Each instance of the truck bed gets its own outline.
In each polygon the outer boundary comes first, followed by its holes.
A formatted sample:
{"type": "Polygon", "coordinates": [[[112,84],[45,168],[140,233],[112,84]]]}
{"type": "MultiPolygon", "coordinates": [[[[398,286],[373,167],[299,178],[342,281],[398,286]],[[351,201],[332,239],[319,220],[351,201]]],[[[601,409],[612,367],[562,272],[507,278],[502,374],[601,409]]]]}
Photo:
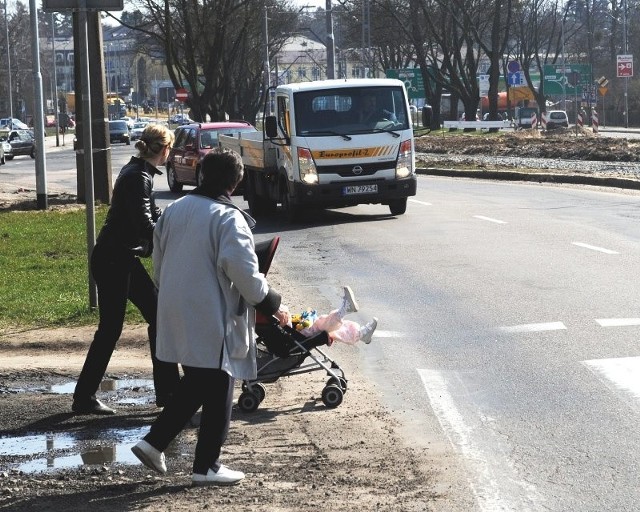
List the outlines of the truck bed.
{"type": "Polygon", "coordinates": [[[257,170],[267,170],[276,168],[276,156],[275,149],[269,141],[263,139],[263,133],[259,131],[253,132],[238,133],[237,135],[220,135],[218,139],[219,145],[233,150],[240,154],[245,167],[257,170]]]}

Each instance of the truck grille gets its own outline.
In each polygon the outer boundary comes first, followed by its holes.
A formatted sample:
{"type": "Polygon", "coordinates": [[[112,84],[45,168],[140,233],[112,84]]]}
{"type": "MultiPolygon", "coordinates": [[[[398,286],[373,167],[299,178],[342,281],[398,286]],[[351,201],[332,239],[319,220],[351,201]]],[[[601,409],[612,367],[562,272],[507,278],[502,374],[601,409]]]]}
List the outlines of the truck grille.
{"type": "Polygon", "coordinates": [[[317,170],[318,174],[336,174],[342,177],[347,178],[357,176],[370,176],[381,170],[394,169],[395,167],[395,161],[387,161],[385,162],[376,162],[364,164],[347,164],[327,166],[317,166],[317,170]],[[362,170],[362,172],[354,172],[354,168],[358,168],[362,170]]]}

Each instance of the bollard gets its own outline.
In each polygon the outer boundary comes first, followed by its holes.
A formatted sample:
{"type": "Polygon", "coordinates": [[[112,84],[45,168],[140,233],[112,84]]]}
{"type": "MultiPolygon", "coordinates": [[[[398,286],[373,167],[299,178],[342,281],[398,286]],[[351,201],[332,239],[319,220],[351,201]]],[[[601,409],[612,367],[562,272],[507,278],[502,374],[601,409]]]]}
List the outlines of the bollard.
{"type": "Polygon", "coordinates": [[[547,130],[547,112],[543,112],[541,115],[541,129],[545,131],[547,130]]]}
{"type": "Polygon", "coordinates": [[[533,112],[531,118],[531,126],[532,130],[537,129],[537,117],[535,112],[533,112]]]}
{"type": "Polygon", "coordinates": [[[592,112],[592,127],[593,133],[598,133],[599,123],[598,115],[596,111],[594,109],[592,112]]]}
{"type": "Polygon", "coordinates": [[[582,113],[578,113],[577,118],[577,125],[581,127],[583,127],[583,118],[582,113]]]}

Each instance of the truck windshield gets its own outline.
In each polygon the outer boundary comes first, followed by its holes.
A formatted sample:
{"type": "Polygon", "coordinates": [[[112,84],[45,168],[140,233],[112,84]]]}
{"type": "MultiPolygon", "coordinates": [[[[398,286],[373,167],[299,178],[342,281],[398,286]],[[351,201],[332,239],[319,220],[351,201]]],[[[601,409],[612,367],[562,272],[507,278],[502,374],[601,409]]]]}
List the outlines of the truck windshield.
{"type": "Polygon", "coordinates": [[[294,97],[295,111],[295,134],[301,136],[325,136],[329,133],[348,135],[370,133],[391,130],[397,131],[409,129],[409,122],[403,90],[399,87],[358,87],[297,92],[294,97]]]}

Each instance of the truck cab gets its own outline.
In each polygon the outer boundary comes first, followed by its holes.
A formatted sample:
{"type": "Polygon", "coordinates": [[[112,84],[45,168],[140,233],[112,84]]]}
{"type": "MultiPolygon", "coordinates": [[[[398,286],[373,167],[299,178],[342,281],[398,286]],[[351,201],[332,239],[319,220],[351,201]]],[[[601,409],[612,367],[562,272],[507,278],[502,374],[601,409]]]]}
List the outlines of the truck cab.
{"type": "MultiPolygon", "coordinates": [[[[261,150],[249,142],[250,134],[236,145],[244,160],[247,177],[246,194],[252,214],[259,215],[274,209],[277,203],[281,203],[289,216],[294,218],[300,210],[316,207],[341,207],[366,203],[387,205],[394,216],[406,212],[407,198],[416,194],[417,181],[415,173],[414,140],[406,92],[401,81],[390,79],[363,79],[359,80],[330,80],[283,85],[278,87],[269,99],[261,150]]],[[[233,142],[221,140],[223,146],[233,142]]]]}

